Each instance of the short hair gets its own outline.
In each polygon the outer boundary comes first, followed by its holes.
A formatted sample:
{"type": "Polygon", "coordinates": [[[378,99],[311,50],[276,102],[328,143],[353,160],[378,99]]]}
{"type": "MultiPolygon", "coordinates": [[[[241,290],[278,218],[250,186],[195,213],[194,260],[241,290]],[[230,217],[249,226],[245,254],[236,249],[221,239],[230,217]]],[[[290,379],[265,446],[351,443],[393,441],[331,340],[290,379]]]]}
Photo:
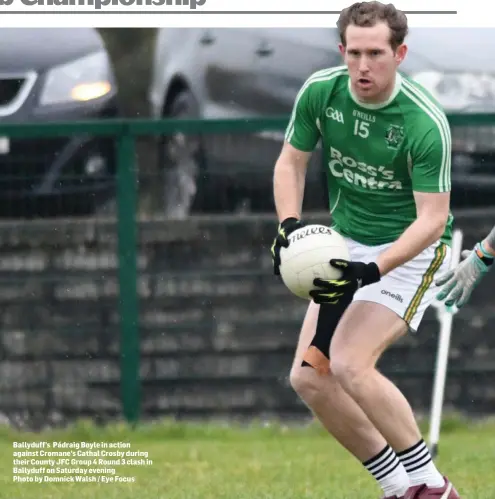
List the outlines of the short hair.
{"type": "Polygon", "coordinates": [[[338,20],[337,25],[341,42],[346,47],[346,31],[349,25],[354,25],[360,27],[372,27],[380,22],[385,22],[389,27],[391,32],[390,39],[390,45],[394,51],[403,43],[408,33],[408,23],[406,15],[392,4],[386,4],[376,1],[371,1],[367,2],[357,2],[342,11],[338,20]]]}

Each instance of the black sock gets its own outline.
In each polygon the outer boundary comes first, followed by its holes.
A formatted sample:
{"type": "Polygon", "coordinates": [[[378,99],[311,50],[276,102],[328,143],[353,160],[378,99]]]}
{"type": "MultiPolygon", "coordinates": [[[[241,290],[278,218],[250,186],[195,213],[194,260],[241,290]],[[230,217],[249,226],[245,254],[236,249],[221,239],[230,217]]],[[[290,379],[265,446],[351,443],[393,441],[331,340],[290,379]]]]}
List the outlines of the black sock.
{"type": "MultiPolygon", "coordinates": [[[[328,360],[329,356],[329,347],[335,330],[344,312],[352,300],[352,299],[335,305],[321,304],[320,307],[315,334],[311,342],[310,346],[313,346],[323,353],[328,360]]],[[[302,362],[302,366],[311,366],[304,359],[302,362]]]]}

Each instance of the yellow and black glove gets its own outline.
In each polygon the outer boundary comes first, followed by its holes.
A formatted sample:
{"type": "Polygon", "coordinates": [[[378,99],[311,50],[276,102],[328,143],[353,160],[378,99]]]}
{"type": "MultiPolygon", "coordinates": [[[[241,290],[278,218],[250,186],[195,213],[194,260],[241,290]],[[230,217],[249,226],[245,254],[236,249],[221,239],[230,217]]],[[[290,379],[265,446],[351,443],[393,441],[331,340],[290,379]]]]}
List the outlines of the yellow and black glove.
{"type": "Polygon", "coordinates": [[[335,268],[342,270],[342,275],[339,279],[333,280],[326,280],[317,278],[312,282],[317,288],[309,293],[315,303],[320,304],[337,304],[344,301],[346,302],[350,301],[357,290],[364,286],[380,281],[381,277],[378,266],[373,262],[369,263],[355,262],[337,259],[333,259],[328,263],[335,268]]]}
{"type": "Polygon", "coordinates": [[[288,247],[289,243],[288,238],[291,233],[305,226],[305,224],[296,218],[290,217],[281,222],[278,227],[277,235],[274,240],[271,249],[273,269],[275,275],[280,275],[280,249],[283,247],[288,247]]]}

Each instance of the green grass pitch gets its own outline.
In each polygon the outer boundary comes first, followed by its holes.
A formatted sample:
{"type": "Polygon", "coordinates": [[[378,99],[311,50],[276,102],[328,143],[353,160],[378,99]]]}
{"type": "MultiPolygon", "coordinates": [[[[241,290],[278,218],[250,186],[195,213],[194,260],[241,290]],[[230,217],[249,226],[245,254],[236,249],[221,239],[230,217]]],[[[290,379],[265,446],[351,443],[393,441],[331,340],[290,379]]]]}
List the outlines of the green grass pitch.
{"type": "MultiPolygon", "coordinates": [[[[258,499],[379,499],[380,492],[373,480],[356,460],[351,457],[316,425],[289,427],[276,423],[231,426],[216,424],[186,424],[166,422],[140,425],[136,430],[122,424],[99,429],[88,423],[82,422],[68,430],[36,434],[18,433],[5,429],[0,432],[0,463],[1,469],[0,498],[13,499],[258,499]],[[13,441],[80,442],[130,442],[132,451],[147,452],[152,465],[114,466],[117,475],[136,478],[134,483],[115,482],[111,483],[17,483],[13,482],[13,441]]],[[[437,462],[440,469],[452,479],[464,499],[495,499],[495,424],[491,422],[469,424],[457,420],[444,422],[437,462]]]]}

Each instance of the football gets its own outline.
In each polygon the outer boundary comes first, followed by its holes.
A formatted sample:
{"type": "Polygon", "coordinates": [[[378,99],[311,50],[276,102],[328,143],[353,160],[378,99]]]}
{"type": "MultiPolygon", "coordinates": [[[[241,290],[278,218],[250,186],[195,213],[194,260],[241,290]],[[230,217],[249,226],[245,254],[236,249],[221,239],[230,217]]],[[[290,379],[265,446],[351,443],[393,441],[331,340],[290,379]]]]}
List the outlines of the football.
{"type": "Polygon", "coordinates": [[[290,245],[286,248],[281,248],[280,255],[281,261],[280,270],[281,277],[286,287],[295,295],[303,299],[311,300],[309,293],[315,287],[313,283],[314,278],[335,279],[341,277],[341,271],[333,267],[328,263],[332,258],[350,260],[350,254],[345,239],[338,232],[324,225],[312,224],[299,229],[290,234],[288,238],[290,245]]]}

